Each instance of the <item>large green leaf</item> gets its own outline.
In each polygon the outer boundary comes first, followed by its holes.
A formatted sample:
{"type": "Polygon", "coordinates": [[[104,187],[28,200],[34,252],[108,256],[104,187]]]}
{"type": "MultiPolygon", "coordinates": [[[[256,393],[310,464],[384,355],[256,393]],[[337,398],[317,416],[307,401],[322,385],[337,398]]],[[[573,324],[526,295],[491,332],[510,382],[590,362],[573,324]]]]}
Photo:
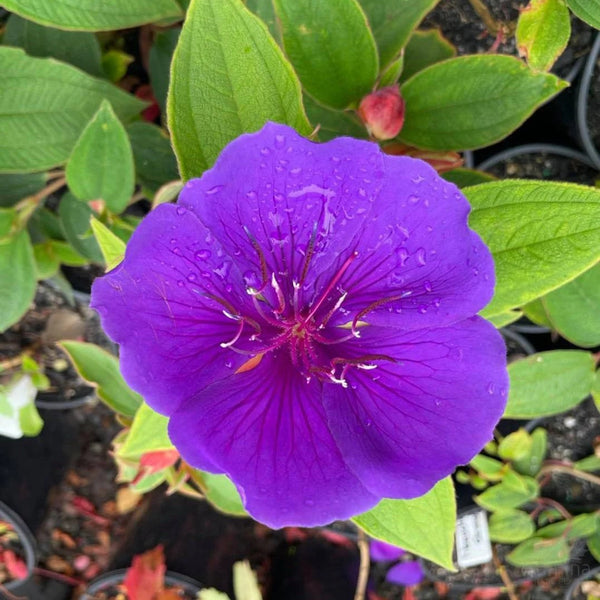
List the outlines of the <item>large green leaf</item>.
{"type": "Polygon", "coordinates": [[[0,210],[0,218],[3,224],[0,233],[0,333],[18,321],[27,310],[34,297],[36,285],[36,268],[33,251],[30,239],[26,231],[20,231],[9,234],[10,222],[17,217],[15,211],[9,210],[0,210]],[[5,227],[7,223],[9,227],[5,227]]]}
{"type": "Polygon", "coordinates": [[[541,300],[553,327],[564,337],[578,346],[591,348],[600,345],[600,265],[599,263],[572,281],[548,294],[541,300]]]}
{"type": "Polygon", "coordinates": [[[221,511],[225,513],[237,516],[248,516],[237,489],[230,479],[225,475],[201,472],[201,478],[206,486],[205,496],[208,501],[221,511]]]}
{"type": "Polygon", "coordinates": [[[8,174],[0,175],[0,207],[6,207],[11,206],[26,197],[34,194],[42,189],[45,185],[47,179],[45,173],[33,173],[29,174],[8,174]]]}
{"type": "Polygon", "coordinates": [[[514,509],[505,509],[492,514],[489,520],[489,532],[491,541],[514,544],[520,542],[529,537],[535,532],[535,525],[530,515],[523,511],[514,509]]]}
{"type": "Polygon", "coordinates": [[[311,131],[302,106],[300,85],[291,67],[261,21],[246,9],[239,0],[192,0],[173,60],[168,102],[169,125],[182,176],[186,179],[199,175],[212,164],[225,145],[240,134],[258,130],[268,121],[286,123],[306,135],[311,131]]]}
{"type": "Polygon", "coordinates": [[[166,183],[180,179],[175,156],[168,137],[162,129],[149,123],[135,122],[127,130],[133,151],[136,170],[136,178],[149,193],[153,194],[166,183]]]}
{"type": "Polygon", "coordinates": [[[364,14],[356,0],[330,0],[316,4],[313,0],[273,0],[281,28],[284,48],[300,79],[305,90],[322,104],[339,109],[343,109],[356,102],[371,91],[377,77],[379,65],[376,45],[365,18],[364,14]]]}
{"type": "Polygon", "coordinates": [[[135,170],[132,150],[127,134],[108,101],[103,101],[98,111],[86,127],[77,142],[67,163],[66,176],[68,185],[73,194],[81,200],[87,201],[99,199],[104,200],[108,209],[117,214],[125,210],[134,190],[134,176],[135,170]]]}
{"type": "Polygon", "coordinates": [[[170,69],[174,51],[178,41],[181,30],[178,28],[174,28],[157,33],[153,44],[149,54],[149,73],[154,95],[161,108],[162,112],[166,115],[166,105],[168,89],[170,77],[170,69]]]}
{"type": "Polygon", "coordinates": [[[44,26],[22,18],[14,14],[9,17],[3,39],[3,44],[23,48],[30,56],[39,57],[50,57],[73,65],[95,76],[102,76],[101,59],[101,48],[96,36],[90,32],[71,32],[44,26]]]}
{"type": "Polygon", "coordinates": [[[452,554],[456,521],[456,504],[453,485],[450,477],[438,482],[432,490],[423,496],[410,500],[397,500],[383,499],[374,509],[353,518],[354,522],[371,536],[403,548],[453,571],[452,554]]]}
{"type": "Polygon", "coordinates": [[[513,472],[508,472],[504,478],[503,481],[486,489],[483,493],[474,498],[477,504],[490,511],[509,510],[514,509],[539,496],[539,486],[536,480],[530,477],[521,476],[513,472]]]}
{"type": "Polygon", "coordinates": [[[600,190],[572,184],[536,181],[507,180],[479,185],[464,190],[473,208],[469,223],[481,236],[494,256],[496,271],[496,288],[493,300],[482,312],[483,316],[492,316],[535,299],[573,279],[600,259],[600,190]]]}
{"type": "Polygon", "coordinates": [[[575,13],[575,15],[597,29],[600,29],[600,5],[597,0],[567,0],[567,4],[571,10],[575,13]]]}
{"type": "Polygon", "coordinates": [[[70,244],[79,254],[97,263],[103,264],[104,260],[99,246],[93,234],[90,224],[90,219],[94,214],[88,204],[80,201],[69,192],[63,195],[60,201],[58,212],[63,233],[65,237],[70,244]]]}
{"type": "Polygon", "coordinates": [[[125,0],[78,0],[74,2],[70,0],[2,0],[2,5],[10,11],[43,25],[47,25],[69,30],[107,31],[127,28],[168,18],[182,16],[183,12],[175,0],[125,0]]]}
{"type": "Polygon", "coordinates": [[[595,366],[593,356],[589,352],[574,350],[559,350],[540,353],[512,363],[508,368],[510,380],[510,387],[508,400],[504,415],[505,418],[528,419],[560,413],[568,410],[579,403],[591,392],[595,366]]]}
{"type": "Polygon", "coordinates": [[[531,537],[520,544],[506,557],[509,563],[516,566],[551,566],[564,564],[568,561],[570,553],[570,548],[566,540],[562,537],[550,540],[537,537],[531,537]]]}
{"type": "Polygon", "coordinates": [[[411,34],[428,12],[432,10],[439,0],[358,0],[366,14],[378,47],[382,70],[389,65],[405,46],[411,34]]]}
{"type": "Polygon", "coordinates": [[[97,394],[111,409],[125,416],[133,417],[142,403],[142,398],[127,385],[120,372],[118,358],[110,354],[94,344],[74,341],[63,341],[61,345],[69,355],[78,372],[84,379],[97,387],[97,394]]]}
{"type": "Polygon", "coordinates": [[[530,0],[528,6],[521,11],[516,30],[516,37],[519,54],[525,57],[530,67],[537,70],[548,71],[564,50],[569,40],[571,29],[569,12],[564,0],[530,0]]]}
{"type": "Polygon", "coordinates": [[[90,76],[76,68],[52,59],[32,58],[19,48],[0,47],[0,71],[2,75],[2,93],[0,97],[0,172],[17,172],[44,170],[65,162],[84,128],[98,109],[103,99],[109,100],[118,116],[125,120],[131,119],[144,107],[144,103],[107,82],[90,76]]]}
{"type": "Polygon", "coordinates": [[[318,136],[321,141],[327,141],[342,136],[348,136],[358,138],[367,138],[367,133],[366,128],[354,117],[346,112],[327,108],[317,103],[309,97],[306,97],[304,102],[307,114],[311,122],[315,127],[319,127],[318,132],[318,136]]]}
{"type": "Polygon", "coordinates": [[[173,449],[173,445],[170,440],[167,433],[168,417],[159,414],[154,411],[146,404],[142,403],[135,414],[134,420],[123,445],[119,447],[116,453],[121,458],[136,460],[146,453],[152,451],[168,450],[173,449]]]}
{"type": "Polygon", "coordinates": [[[477,55],[460,57],[437,63],[419,72],[402,85],[401,91],[406,103],[405,123],[399,137],[406,143],[420,148],[438,150],[457,150],[478,148],[498,141],[513,131],[538,107],[568,85],[553,75],[533,72],[517,58],[503,55],[477,55]]]}
{"type": "Polygon", "coordinates": [[[406,81],[416,73],[433,64],[451,58],[456,55],[456,48],[447,40],[442,35],[439,30],[435,29],[423,31],[415,31],[411,36],[405,49],[403,70],[401,76],[401,81],[406,81]]]}
{"type": "Polygon", "coordinates": [[[272,0],[246,0],[245,3],[248,9],[258,16],[267,26],[273,38],[280,42],[280,32],[277,25],[275,12],[272,0]]]}

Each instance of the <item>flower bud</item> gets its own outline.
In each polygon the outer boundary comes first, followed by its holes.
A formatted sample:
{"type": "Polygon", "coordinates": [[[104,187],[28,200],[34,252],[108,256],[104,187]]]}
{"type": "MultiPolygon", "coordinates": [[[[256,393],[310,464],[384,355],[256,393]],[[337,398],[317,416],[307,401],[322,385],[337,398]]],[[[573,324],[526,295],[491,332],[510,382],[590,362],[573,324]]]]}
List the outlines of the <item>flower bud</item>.
{"type": "Polygon", "coordinates": [[[369,132],[374,138],[381,140],[387,140],[396,137],[402,128],[404,120],[405,107],[405,103],[400,94],[398,86],[390,86],[383,88],[364,97],[359,106],[358,112],[369,132]]]}

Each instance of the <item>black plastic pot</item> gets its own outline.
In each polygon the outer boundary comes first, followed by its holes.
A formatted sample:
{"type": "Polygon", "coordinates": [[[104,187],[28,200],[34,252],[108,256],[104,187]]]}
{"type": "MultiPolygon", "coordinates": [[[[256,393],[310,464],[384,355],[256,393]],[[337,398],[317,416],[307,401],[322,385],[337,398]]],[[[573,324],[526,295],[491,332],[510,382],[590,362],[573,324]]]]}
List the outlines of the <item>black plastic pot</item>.
{"type": "MultiPolygon", "coordinates": [[[[120,570],[111,571],[93,580],[84,593],[81,600],[93,600],[96,593],[107,590],[122,583],[127,571],[126,569],[118,569],[120,570]]],[[[201,584],[193,579],[178,573],[167,571],[165,578],[165,582],[167,586],[176,586],[181,588],[192,598],[196,598],[199,591],[203,588],[201,584]]]]}
{"type": "Polygon", "coordinates": [[[597,149],[591,135],[588,124],[588,97],[593,74],[596,67],[596,62],[600,53],[600,33],[598,33],[586,62],[577,91],[576,106],[576,113],[577,131],[580,142],[585,151],[596,168],[600,169],[600,154],[597,149]]]}
{"type": "Polygon", "coordinates": [[[581,592],[578,596],[579,589],[582,583],[591,579],[596,576],[600,577],[600,566],[597,566],[596,568],[589,570],[578,577],[572,582],[567,591],[565,595],[565,600],[578,600],[579,598],[584,599],[585,597],[581,592]]]}
{"type": "Polygon", "coordinates": [[[19,590],[23,587],[30,578],[37,562],[37,550],[34,536],[21,517],[5,504],[0,501],[0,520],[11,524],[18,537],[20,543],[23,549],[25,563],[26,563],[28,574],[27,578],[11,581],[3,584],[0,588],[0,598],[3,597],[1,591],[2,589],[12,593],[18,594],[19,590]]]}

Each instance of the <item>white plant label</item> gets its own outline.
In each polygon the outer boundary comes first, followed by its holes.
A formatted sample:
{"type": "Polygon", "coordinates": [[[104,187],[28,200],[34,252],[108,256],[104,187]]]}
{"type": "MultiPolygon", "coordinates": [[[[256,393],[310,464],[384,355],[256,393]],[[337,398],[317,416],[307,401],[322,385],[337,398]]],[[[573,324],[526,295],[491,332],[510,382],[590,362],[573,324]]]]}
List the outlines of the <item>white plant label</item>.
{"type": "Polygon", "coordinates": [[[464,515],[457,520],[456,533],[456,542],[457,562],[458,568],[465,568],[486,563],[492,560],[492,549],[490,541],[487,517],[486,512],[482,510],[464,515]]]}

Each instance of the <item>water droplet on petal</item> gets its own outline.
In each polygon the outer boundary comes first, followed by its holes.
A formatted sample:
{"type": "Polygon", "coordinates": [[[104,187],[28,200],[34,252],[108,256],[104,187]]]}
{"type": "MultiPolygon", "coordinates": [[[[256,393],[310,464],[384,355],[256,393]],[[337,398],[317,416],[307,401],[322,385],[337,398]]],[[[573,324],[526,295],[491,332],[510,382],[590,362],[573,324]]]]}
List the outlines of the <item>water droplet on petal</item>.
{"type": "Polygon", "coordinates": [[[423,304],[418,307],[418,311],[420,314],[424,314],[426,313],[428,308],[427,305],[426,305],[423,304]]]}
{"type": "Polygon", "coordinates": [[[426,260],[426,253],[425,249],[421,247],[421,248],[417,249],[416,256],[416,260],[418,265],[421,266],[425,266],[427,261],[426,260]]]}
{"type": "Polygon", "coordinates": [[[303,170],[299,167],[295,167],[297,168],[293,168],[289,170],[290,175],[294,176],[295,177],[299,175],[302,171],[303,170]]]}
{"type": "Polygon", "coordinates": [[[439,298],[435,298],[433,301],[433,305],[438,309],[441,304],[441,299],[439,298]]]}
{"type": "Polygon", "coordinates": [[[278,148],[283,148],[283,147],[285,144],[285,137],[282,135],[276,135],[275,138],[275,147],[278,148]]]}
{"type": "Polygon", "coordinates": [[[495,390],[495,386],[493,382],[490,382],[487,387],[487,392],[490,394],[494,394],[495,390]]]}
{"type": "Polygon", "coordinates": [[[184,281],[182,280],[178,280],[177,283],[178,287],[180,287],[180,288],[184,287],[184,281]]]}
{"type": "Polygon", "coordinates": [[[173,253],[177,255],[181,255],[181,251],[179,247],[175,247],[174,249],[173,247],[173,253]]]}
{"type": "Polygon", "coordinates": [[[176,210],[176,213],[181,216],[187,213],[187,209],[186,208],[182,206],[178,206],[176,210]]]}
{"type": "Polygon", "coordinates": [[[425,180],[424,179],[424,177],[417,175],[416,177],[411,179],[412,182],[416,184],[418,184],[425,180]]]}
{"type": "Polygon", "coordinates": [[[408,203],[413,205],[418,203],[420,199],[418,196],[414,195],[410,195],[408,198],[408,203]]]}
{"type": "Polygon", "coordinates": [[[221,190],[222,190],[224,186],[222,185],[217,185],[210,188],[204,193],[207,195],[213,195],[217,193],[221,190]]]}
{"type": "Polygon", "coordinates": [[[196,261],[197,260],[206,260],[211,257],[211,251],[207,249],[201,249],[203,250],[198,250],[195,254],[196,261]]]}
{"type": "Polygon", "coordinates": [[[260,154],[264,156],[268,156],[271,152],[269,148],[268,147],[264,147],[260,150],[260,154]]]}
{"type": "Polygon", "coordinates": [[[400,262],[400,266],[403,267],[405,264],[409,256],[409,252],[406,248],[400,247],[397,251],[398,258],[400,262]]]}
{"type": "Polygon", "coordinates": [[[187,277],[187,279],[189,282],[193,282],[196,281],[197,277],[196,273],[191,272],[187,277]]]}
{"type": "Polygon", "coordinates": [[[177,239],[173,238],[171,238],[170,241],[171,244],[173,244],[177,243],[177,239]]]}
{"type": "Polygon", "coordinates": [[[423,287],[426,292],[431,292],[433,288],[432,289],[432,285],[430,281],[426,281],[423,283],[423,287]]]}

